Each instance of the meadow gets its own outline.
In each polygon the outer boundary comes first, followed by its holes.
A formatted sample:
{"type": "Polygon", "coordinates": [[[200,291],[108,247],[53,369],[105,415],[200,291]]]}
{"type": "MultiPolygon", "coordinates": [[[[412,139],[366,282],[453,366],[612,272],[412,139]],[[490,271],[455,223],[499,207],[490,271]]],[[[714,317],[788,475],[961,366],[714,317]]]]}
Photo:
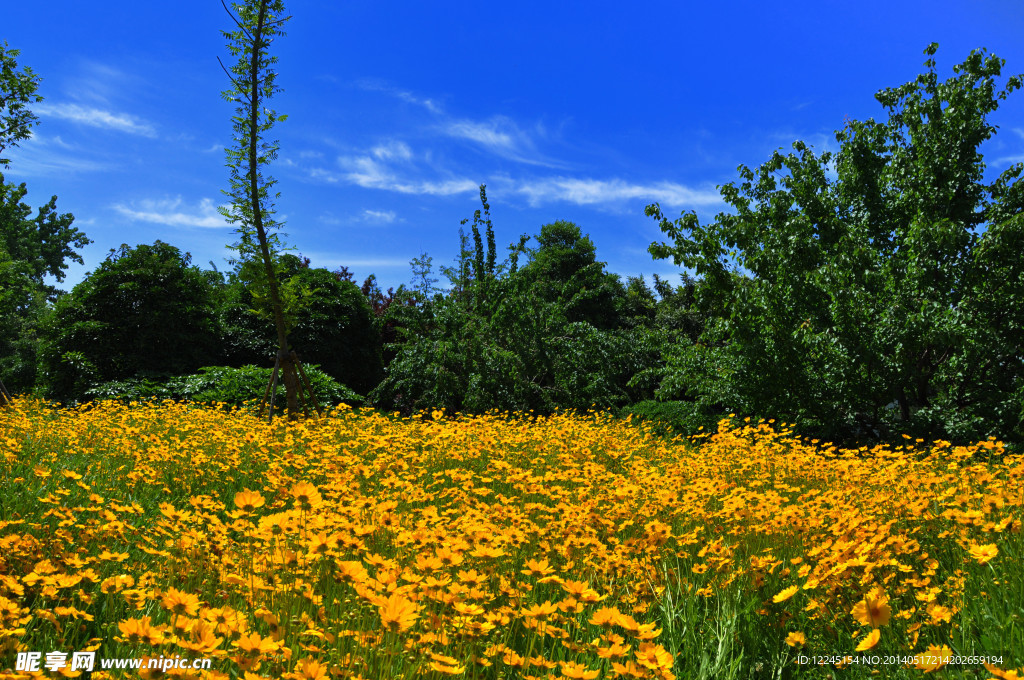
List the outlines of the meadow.
{"type": "MultiPolygon", "coordinates": [[[[519,678],[1016,677],[1024,673],[1023,460],[992,439],[969,446],[907,439],[903,446],[843,450],[797,437],[785,423],[723,420],[716,431],[692,438],[670,437],[599,412],[445,417],[440,411],[404,417],[341,407],[324,419],[266,424],[247,412],[169,402],[127,405],[111,401],[65,410],[25,398],[0,413],[0,678],[32,677],[13,670],[18,651],[92,650],[102,657],[191,657],[212,659],[210,671],[141,671],[141,677],[264,678],[519,678]]],[[[91,678],[122,677],[97,670],[91,678]]]]}

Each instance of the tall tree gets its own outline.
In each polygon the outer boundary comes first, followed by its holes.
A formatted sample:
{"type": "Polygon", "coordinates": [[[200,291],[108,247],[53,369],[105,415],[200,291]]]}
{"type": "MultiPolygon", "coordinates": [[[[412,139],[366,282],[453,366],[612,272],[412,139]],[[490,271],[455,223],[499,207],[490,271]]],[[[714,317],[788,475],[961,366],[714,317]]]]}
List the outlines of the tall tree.
{"type": "MultiPolygon", "coordinates": [[[[38,346],[38,322],[48,300],[53,301],[59,291],[44,282],[44,276],[48,275],[61,282],[69,259],[84,262],[73,248],[81,248],[90,242],[82,232],[72,226],[74,215],[57,213],[55,195],[32,216],[33,209],[22,200],[27,194],[26,184],[7,183],[0,172],[0,376],[14,392],[30,390],[36,379],[36,358],[38,346]]],[[[29,67],[19,69],[16,58],[20,53],[3,42],[0,46],[0,154],[31,136],[31,128],[39,122],[29,106],[43,99],[37,92],[39,79],[29,67]]],[[[0,158],[0,169],[9,166],[8,159],[0,158]]]]}
{"type": "Polygon", "coordinates": [[[287,119],[268,107],[268,100],[279,91],[273,66],[279,59],[269,55],[269,48],[274,39],[284,35],[281,27],[291,17],[284,17],[284,0],[246,0],[232,3],[235,13],[224,6],[236,25],[236,30],[223,32],[231,54],[239,60],[230,70],[225,68],[233,86],[222,93],[225,99],[238,104],[233,120],[235,148],[227,150],[228,165],[231,171],[231,206],[221,210],[229,222],[238,225],[240,240],[236,247],[243,259],[257,257],[262,259],[274,318],[278,348],[278,359],[283,373],[289,418],[294,420],[298,413],[298,376],[290,352],[287,323],[275,265],[277,240],[268,236],[268,230],[277,227],[270,190],[276,181],[260,171],[277,157],[279,146],[277,142],[264,139],[275,123],[287,119]]]}
{"type": "Polygon", "coordinates": [[[157,240],[153,245],[123,246],[116,250],[68,294],[60,297],[40,330],[43,342],[40,352],[42,379],[51,397],[61,399],[81,399],[86,389],[97,383],[134,377],[160,378],[190,373],[209,362],[217,337],[214,289],[209,278],[190,262],[190,255],[157,240]]]}
{"type": "Polygon", "coordinates": [[[983,51],[973,51],[945,82],[937,78],[934,43],[927,50],[926,72],[908,84],[880,91],[875,97],[888,112],[888,121],[849,121],[836,135],[840,151],[818,155],[800,141],[788,155],[777,152],[756,171],[740,166],[741,183],[721,186],[721,194],[735,212],[718,214],[712,224],[702,224],[692,212],[670,222],[655,204],[646,209],[672,241],[650,246],[651,254],[694,269],[703,279],[699,298],[705,308],[717,310],[697,343],[678,353],[675,366],[688,395],[712,408],[795,421],[809,434],[852,439],[907,433],[964,441],[993,435],[1024,442],[1024,266],[1018,252],[1024,236],[1024,164],[1013,164],[992,182],[985,182],[981,145],[997,132],[988,118],[1023,81],[1011,76],[1001,90],[995,83],[1005,62],[983,51]]]}
{"type": "MultiPolygon", "coordinates": [[[[29,67],[19,70],[15,58],[21,54],[19,50],[9,48],[8,42],[4,41],[0,48],[0,154],[8,147],[16,147],[20,141],[27,139],[31,136],[31,128],[39,121],[27,105],[40,102],[42,98],[37,92],[39,79],[29,67]]],[[[0,167],[7,167],[10,160],[0,157],[0,167]]]]}

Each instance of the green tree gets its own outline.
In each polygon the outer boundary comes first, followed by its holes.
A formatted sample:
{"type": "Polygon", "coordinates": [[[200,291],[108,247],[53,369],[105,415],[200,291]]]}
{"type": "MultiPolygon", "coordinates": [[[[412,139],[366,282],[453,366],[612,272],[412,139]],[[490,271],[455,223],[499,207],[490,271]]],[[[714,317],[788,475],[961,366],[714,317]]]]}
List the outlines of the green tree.
{"type": "Polygon", "coordinates": [[[64,280],[68,259],[83,264],[82,256],[75,251],[92,242],[80,230],[72,226],[75,217],[69,213],[59,214],[56,208],[57,196],[52,196],[49,202],[39,208],[32,217],[32,208],[22,200],[27,193],[27,186],[23,183],[18,186],[5,183],[0,173],[0,241],[11,259],[25,263],[31,280],[52,299],[57,293],[57,289],[44,283],[44,277],[50,275],[59,282],[64,280]]]}
{"type": "Polygon", "coordinates": [[[651,254],[694,269],[702,279],[698,299],[706,310],[716,310],[695,345],[679,349],[669,361],[674,385],[710,408],[795,421],[809,434],[846,439],[888,437],[900,432],[962,440],[996,436],[1020,441],[1024,391],[1024,262],[1020,257],[1024,196],[1018,163],[986,184],[980,145],[997,132],[988,118],[1021,83],[1020,75],[1009,78],[1002,90],[995,85],[1005,62],[983,51],[973,51],[945,82],[937,78],[934,43],[927,50],[926,72],[905,85],[880,91],[875,97],[888,112],[888,121],[849,121],[836,135],[839,152],[816,154],[800,141],[788,155],[777,152],[757,171],[740,166],[741,183],[719,188],[734,212],[719,214],[712,224],[702,224],[692,211],[672,223],[655,204],[647,208],[671,242],[651,244],[651,254]]]}
{"type": "Polygon", "coordinates": [[[30,269],[26,263],[11,259],[0,241],[0,381],[13,395],[31,390],[35,384],[37,344],[36,331],[37,321],[45,310],[45,296],[31,278],[30,269]]]}
{"type": "Polygon", "coordinates": [[[190,262],[190,256],[163,242],[157,241],[152,245],[140,245],[134,248],[122,245],[68,294],[61,297],[41,328],[43,339],[41,354],[42,377],[52,398],[79,399],[87,388],[97,383],[134,377],[158,378],[189,373],[209,363],[217,349],[217,332],[213,288],[208,277],[190,262]]]}
{"type": "MultiPolygon", "coordinates": [[[[30,104],[42,101],[42,97],[37,94],[39,79],[29,67],[19,70],[16,59],[20,54],[19,50],[9,48],[8,42],[4,41],[0,48],[0,155],[8,147],[16,147],[20,141],[27,139],[31,136],[31,130],[38,120],[29,107],[30,104]]],[[[0,157],[0,166],[7,168],[10,160],[0,157]]]]}
{"type": "Polygon", "coordinates": [[[222,211],[230,223],[237,224],[240,238],[237,248],[242,259],[259,258],[262,262],[277,338],[277,353],[283,374],[289,418],[295,419],[299,411],[298,396],[299,383],[296,367],[291,359],[285,305],[277,282],[275,240],[268,238],[268,230],[276,226],[270,189],[277,181],[263,175],[261,169],[275,159],[279,150],[278,142],[264,139],[274,124],[287,119],[268,107],[267,103],[280,89],[276,84],[276,73],[273,67],[279,58],[268,54],[270,42],[284,34],[281,27],[291,17],[284,17],[284,0],[247,0],[243,3],[231,3],[238,17],[231,15],[238,30],[222,32],[231,53],[238,61],[228,72],[233,87],[223,92],[224,99],[239,104],[233,118],[236,147],[227,151],[231,188],[227,193],[232,199],[231,207],[222,211]]]}
{"type": "MultiPolygon", "coordinates": [[[[310,267],[307,261],[287,253],[279,259],[279,277],[284,291],[296,291],[297,299],[287,306],[294,313],[288,321],[289,338],[305,349],[301,357],[304,362],[317,364],[330,376],[361,394],[365,394],[381,380],[383,372],[380,335],[369,300],[352,281],[343,279],[326,269],[310,267]]],[[[245,271],[258,268],[260,263],[250,261],[245,269],[232,277],[221,313],[225,362],[232,366],[260,363],[274,347],[276,338],[266,323],[266,313],[257,312],[253,286],[246,280],[245,271]]]]}
{"type": "MultiPolygon", "coordinates": [[[[48,298],[51,302],[59,292],[43,280],[48,274],[59,282],[63,281],[68,259],[84,262],[75,250],[91,242],[73,225],[74,215],[57,213],[55,195],[33,215],[33,209],[23,201],[27,191],[26,184],[15,185],[7,182],[0,173],[0,380],[13,392],[30,390],[35,384],[38,343],[37,328],[48,298]]],[[[28,138],[37,119],[29,107],[43,98],[37,93],[39,79],[29,67],[19,71],[16,59],[20,52],[8,48],[6,41],[0,48],[0,153],[28,138]]],[[[8,167],[9,160],[0,157],[0,167],[8,167]]]]}
{"type": "MultiPolygon", "coordinates": [[[[534,252],[534,259],[521,269],[514,268],[514,258],[523,251],[524,239],[510,247],[509,261],[498,264],[493,253],[494,234],[490,225],[485,192],[481,186],[482,218],[479,210],[474,216],[471,239],[460,231],[460,254],[456,266],[443,269],[453,285],[447,295],[437,296],[428,304],[395,306],[394,314],[402,340],[384,380],[370,396],[377,404],[406,411],[435,407],[452,412],[481,412],[493,409],[548,413],[557,408],[611,407],[647,395],[649,391],[629,385],[631,378],[657,361],[656,337],[640,324],[634,329],[597,328],[590,320],[608,323],[606,313],[589,315],[582,301],[589,301],[588,285],[604,295],[618,283],[595,259],[592,243],[572,224],[558,241],[552,227],[542,230],[541,248],[534,252]],[[485,226],[488,244],[485,252],[480,226],[485,226]],[[555,242],[568,244],[560,250],[555,242]]],[[[610,295],[608,304],[618,304],[610,295]]]]}
{"type": "Polygon", "coordinates": [[[596,261],[596,249],[590,238],[583,234],[579,226],[571,222],[560,220],[543,226],[535,238],[539,246],[530,251],[531,260],[519,270],[521,275],[531,280],[535,292],[548,302],[556,302],[564,308],[568,320],[574,322],[586,322],[600,329],[611,329],[619,326],[620,320],[618,312],[625,290],[617,276],[606,271],[604,263],[596,261]]]}

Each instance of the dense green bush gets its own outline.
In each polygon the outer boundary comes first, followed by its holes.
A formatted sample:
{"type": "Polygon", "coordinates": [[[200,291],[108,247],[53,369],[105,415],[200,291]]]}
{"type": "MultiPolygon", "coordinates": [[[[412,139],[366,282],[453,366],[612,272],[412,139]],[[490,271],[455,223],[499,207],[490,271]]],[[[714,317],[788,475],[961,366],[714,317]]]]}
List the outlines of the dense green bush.
{"type": "Polygon", "coordinates": [[[157,241],[152,245],[124,246],[109,257],[70,293],[60,298],[41,326],[40,377],[52,399],[78,399],[90,384],[137,377],[159,378],[193,372],[217,356],[217,337],[214,294],[210,279],[190,263],[190,256],[163,242],[157,241]]]}
{"type": "Polygon", "coordinates": [[[888,115],[884,122],[850,120],[835,136],[839,151],[818,154],[799,141],[787,155],[779,151],[756,170],[741,165],[739,182],[719,187],[730,209],[704,224],[692,211],[671,222],[655,204],[646,213],[658,220],[670,242],[651,245],[651,253],[696,271],[701,280],[696,301],[709,315],[697,340],[666,353],[666,374],[658,399],[694,399],[708,410],[721,409],[752,417],[772,417],[795,424],[799,433],[832,441],[898,440],[901,435],[966,443],[991,436],[1024,445],[1024,202],[1023,163],[1014,163],[988,182],[981,147],[997,130],[988,120],[1007,96],[1022,86],[1021,76],[1010,77],[1002,90],[995,84],[1005,62],[982,51],[974,51],[945,82],[937,78],[934,44],[926,50],[928,71],[906,85],[882,90],[875,96],[888,115]]]}
{"type": "MultiPolygon", "coordinates": [[[[174,377],[164,380],[137,378],[105,382],[86,390],[86,396],[92,399],[119,399],[141,401],[152,399],[160,400],[165,399],[184,400],[203,403],[221,402],[230,406],[243,406],[260,400],[272,375],[272,369],[248,365],[238,368],[215,366],[201,368],[198,373],[174,377]]],[[[317,399],[322,407],[330,407],[342,403],[352,406],[361,406],[364,402],[364,398],[337,382],[315,365],[303,365],[317,399]]],[[[284,387],[279,378],[275,399],[275,409],[284,409],[284,387]]]]}
{"type": "MultiPolygon", "coordinates": [[[[537,249],[524,248],[528,239],[522,239],[506,263],[496,264],[489,219],[481,219],[477,210],[472,228],[475,251],[467,248],[465,236],[458,266],[447,271],[453,287],[445,294],[426,295],[427,287],[410,295],[413,303],[396,305],[393,314],[403,338],[382,382],[369,396],[377,406],[408,412],[423,409],[478,413],[492,410],[549,413],[557,409],[611,408],[652,395],[654,386],[631,380],[660,362],[661,342],[666,336],[644,326],[644,291],[634,284],[635,299],[626,304],[626,288],[595,259],[593,243],[574,224],[563,222],[543,226],[537,249]],[[624,329],[615,326],[623,310],[634,323],[624,329]],[[488,249],[485,256],[479,224],[487,225],[488,249]],[[520,270],[516,266],[521,252],[530,258],[520,270]]],[[[486,215],[486,194],[480,189],[486,215]]]]}
{"type": "MultiPolygon", "coordinates": [[[[378,384],[383,376],[380,334],[370,303],[360,289],[352,281],[343,280],[326,269],[309,267],[307,262],[289,253],[280,258],[278,275],[282,285],[282,293],[288,303],[289,342],[304,362],[318,364],[324,372],[360,393],[365,393],[378,384]]],[[[248,263],[231,276],[224,295],[225,300],[219,314],[222,334],[222,361],[228,365],[261,364],[277,355],[277,341],[269,310],[265,309],[266,296],[261,296],[256,264],[248,263]]]]}

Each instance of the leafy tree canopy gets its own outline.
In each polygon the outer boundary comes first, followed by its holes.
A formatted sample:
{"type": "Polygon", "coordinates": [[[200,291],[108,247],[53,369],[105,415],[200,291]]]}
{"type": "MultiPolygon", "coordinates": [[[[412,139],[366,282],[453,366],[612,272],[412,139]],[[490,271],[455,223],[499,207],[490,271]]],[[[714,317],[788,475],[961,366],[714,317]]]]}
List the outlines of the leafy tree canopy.
{"type": "MultiPolygon", "coordinates": [[[[31,129],[37,122],[37,118],[28,106],[33,103],[37,103],[43,99],[37,92],[39,79],[30,68],[19,69],[16,59],[20,54],[19,50],[9,48],[8,42],[4,41],[0,48],[0,155],[8,147],[16,147],[20,141],[27,139],[31,136],[31,129]]],[[[7,167],[10,160],[0,157],[0,167],[7,167]]]]}
{"type": "Polygon", "coordinates": [[[158,240],[153,245],[123,246],[114,252],[93,272],[70,293],[58,299],[53,313],[43,327],[44,345],[41,354],[44,377],[52,396],[59,398],[78,398],[91,384],[137,376],[157,377],[190,373],[209,363],[216,350],[214,294],[209,278],[190,262],[190,256],[158,240]]]}
{"type": "MultiPolygon", "coordinates": [[[[32,216],[33,209],[22,200],[28,191],[24,183],[18,186],[6,183],[0,173],[0,242],[11,259],[25,263],[28,268],[28,274],[38,286],[43,286],[44,275],[51,275],[58,281],[63,281],[68,259],[83,264],[82,256],[75,251],[92,242],[82,232],[72,225],[75,216],[69,213],[57,213],[55,195],[32,216]]],[[[52,295],[53,289],[47,289],[52,295]]]]}
{"type": "MultiPolygon", "coordinates": [[[[287,253],[277,260],[278,280],[287,315],[289,337],[299,349],[303,361],[319,364],[324,371],[347,386],[361,393],[368,391],[380,381],[383,372],[379,331],[369,300],[355,284],[325,269],[309,267],[309,261],[287,253]]],[[[275,343],[274,328],[265,322],[271,313],[265,291],[265,280],[259,276],[263,263],[250,260],[232,276],[222,317],[226,362],[231,365],[254,364],[263,365],[272,357],[275,343]]]]}
{"type": "Polygon", "coordinates": [[[719,188],[733,210],[704,225],[692,211],[670,222],[656,204],[647,208],[670,241],[651,245],[651,254],[693,269],[703,280],[700,293],[707,309],[718,309],[695,345],[677,352],[671,360],[675,394],[662,393],[663,398],[689,397],[721,410],[796,421],[807,432],[832,437],[886,437],[898,432],[963,439],[996,436],[1020,440],[1024,398],[1024,264],[1021,258],[1024,195],[1018,163],[986,183],[980,146],[997,132],[988,118],[1008,95],[1021,87],[1021,76],[1010,77],[1001,89],[996,83],[1005,62],[983,51],[973,51],[945,82],[936,75],[935,44],[927,48],[926,72],[905,85],[880,91],[876,97],[888,114],[887,121],[849,121],[836,135],[839,152],[817,154],[801,141],[787,154],[777,152],[756,171],[741,165],[740,181],[719,188]]]}

